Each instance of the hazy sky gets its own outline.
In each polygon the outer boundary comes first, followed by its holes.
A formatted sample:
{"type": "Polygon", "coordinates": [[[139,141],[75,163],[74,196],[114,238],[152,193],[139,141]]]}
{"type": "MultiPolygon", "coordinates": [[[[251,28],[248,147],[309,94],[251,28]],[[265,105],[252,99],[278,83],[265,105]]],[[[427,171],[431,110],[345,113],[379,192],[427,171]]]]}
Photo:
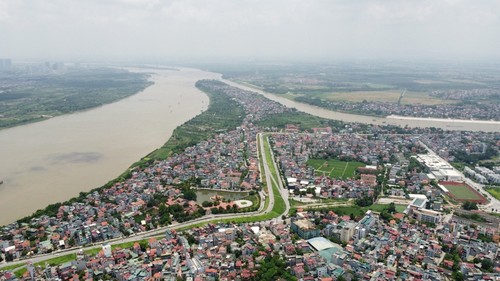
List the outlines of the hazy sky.
{"type": "Polygon", "coordinates": [[[179,1],[141,0],[0,0],[0,57],[10,57],[14,59],[109,59],[113,60],[120,59],[225,58],[258,59],[282,58],[289,59],[397,58],[500,59],[500,0],[417,0],[413,1],[397,0],[317,0],[183,0],[179,1]]]}

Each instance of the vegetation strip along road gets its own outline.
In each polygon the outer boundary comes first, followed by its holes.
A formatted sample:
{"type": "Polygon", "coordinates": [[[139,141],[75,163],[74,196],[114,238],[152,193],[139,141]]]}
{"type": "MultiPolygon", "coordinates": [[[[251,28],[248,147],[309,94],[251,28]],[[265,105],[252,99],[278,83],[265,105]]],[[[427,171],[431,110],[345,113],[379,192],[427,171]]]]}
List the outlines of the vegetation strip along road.
{"type": "MultiPolygon", "coordinates": [[[[219,223],[224,222],[245,223],[269,220],[289,213],[289,206],[285,202],[280,191],[279,187],[280,176],[277,171],[269,142],[268,135],[258,134],[260,147],[258,147],[260,163],[264,168],[269,176],[265,183],[272,188],[272,196],[271,192],[261,207],[257,212],[238,214],[226,214],[207,216],[194,220],[165,227],[124,239],[118,239],[114,241],[107,241],[115,248],[128,248],[136,242],[145,241],[150,237],[161,235],[166,229],[174,229],[180,231],[205,225],[209,223],[219,223]]],[[[51,258],[53,255],[49,254],[32,259],[35,265],[44,267],[46,263],[50,265],[59,265],[72,260],[76,259],[76,253],[81,249],[71,249],[69,254],[51,258]]],[[[17,275],[21,275],[27,270],[24,267],[24,261],[19,261],[3,268],[3,270],[20,268],[15,271],[17,275]]],[[[82,249],[86,254],[95,254],[100,251],[100,247],[90,246],[82,249]]],[[[281,190],[286,192],[287,190],[281,190]]]]}
{"type": "MultiPolygon", "coordinates": [[[[266,170],[266,185],[272,189],[261,207],[255,212],[232,214],[211,215],[186,222],[164,227],[123,239],[108,240],[107,243],[117,246],[142,240],[146,238],[163,234],[166,229],[183,230],[212,223],[228,222],[241,223],[263,221],[275,218],[287,213],[289,208],[283,199],[280,188],[280,177],[273,158],[268,136],[264,137],[260,133],[258,136],[260,168],[265,167],[262,171],[266,170]]],[[[193,143],[192,138],[200,141],[214,134],[216,130],[223,128],[230,129],[243,116],[244,112],[233,108],[228,111],[228,102],[235,102],[227,97],[208,91],[210,102],[209,109],[176,129],[177,137],[174,141],[169,140],[163,147],[155,151],[137,163],[132,167],[145,165],[155,159],[159,160],[182,148],[183,149],[193,143]],[[210,126],[211,130],[205,129],[205,125],[209,124],[213,122],[214,126],[210,126]]],[[[53,254],[42,255],[31,259],[36,265],[42,266],[46,263],[57,265],[74,259],[75,255],[80,249],[74,248],[67,251],[58,252],[57,254],[65,252],[69,254],[52,258],[53,254]]],[[[39,211],[33,215],[38,215],[58,209],[61,204],[57,203],[39,211]]],[[[8,268],[13,269],[24,266],[24,261],[19,261],[7,264],[8,268]]],[[[98,248],[94,246],[82,248],[86,252],[94,253],[98,248]]],[[[108,185],[125,179],[123,175],[100,188],[104,188],[108,185]]],[[[86,194],[82,192],[80,197],[84,198],[86,194]]],[[[74,197],[70,202],[79,199],[74,197]]],[[[18,271],[26,270],[23,268],[18,271]]]]}
{"type": "Polygon", "coordinates": [[[170,155],[181,152],[185,149],[211,137],[220,131],[233,129],[240,125],[245,115],[244,111],[238,103],[223,93],[216,93],[202,87],[198,82],[197,86],[208,95],[210,101],[208,109],[175,129],[170,138],[161,148],[155,150],[134,164],[118,177],[110,181],[101,187],[93,189],[88,192],[80,192],[79,196],[71,199],[66,202],[51,204],[44,209],[38,210],[33,214],[17,221],[20,223],[27,223],[33,218],[43,215],[52,216],[56,215],[60,206],[70,204],[74,202],[82,202],[88,194],[108,188],[119,182],[123,182],[132,176],[132,173],[135,167],[143,168],[147,167],[155,161],[167,159],[170,155]]]}

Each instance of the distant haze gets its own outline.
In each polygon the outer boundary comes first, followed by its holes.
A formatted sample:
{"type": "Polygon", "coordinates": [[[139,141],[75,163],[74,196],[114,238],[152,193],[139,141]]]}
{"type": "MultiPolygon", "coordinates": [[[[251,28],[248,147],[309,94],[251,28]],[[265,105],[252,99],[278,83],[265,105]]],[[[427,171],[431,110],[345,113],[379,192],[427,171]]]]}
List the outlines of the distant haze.
{"type": "Polygon", "coordinates": [[[103,60],[204,59],[232,58],[245,59],[384,59],[388,58],[481,60],[500,59],[500,0],[417,0],[413,1],[397,0],[325,0],[321,1],[307,0],[199,0],[164,1],[160,0],[0,0],[0,57],[9,57],[13,59],[103,60]]]}

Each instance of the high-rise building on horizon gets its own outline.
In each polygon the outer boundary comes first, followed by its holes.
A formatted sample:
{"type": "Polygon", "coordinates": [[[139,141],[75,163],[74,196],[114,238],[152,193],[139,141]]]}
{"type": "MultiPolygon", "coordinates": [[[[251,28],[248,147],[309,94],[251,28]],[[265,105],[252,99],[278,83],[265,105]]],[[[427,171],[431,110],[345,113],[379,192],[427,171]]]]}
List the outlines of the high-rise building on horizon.
{"type": "Polygon", "coordinates": [[[0,58],[0,71],[5,70],[3,71],[7,70],[11,70],[12,64],[12,62],[10,58],[0,58]]]}

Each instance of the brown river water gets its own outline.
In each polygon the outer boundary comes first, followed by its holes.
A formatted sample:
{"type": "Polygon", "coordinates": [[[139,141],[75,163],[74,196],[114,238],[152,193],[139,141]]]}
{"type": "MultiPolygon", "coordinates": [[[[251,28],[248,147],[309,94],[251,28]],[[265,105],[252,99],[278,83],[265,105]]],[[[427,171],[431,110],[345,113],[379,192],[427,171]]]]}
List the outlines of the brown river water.
{"type": "MultiPolygon", "coordinates": [[[[41,122],[0,130],[0,177],[4,182],[0,187],[0,225],[12,222],[52,203],[61,202],[78,195],[82,191],[86,191],[100,186],[119,175],[133,163],[167,141],[175,128],[207,108],[209,98],[194,86],[196,81],[202,79],[220,79],[220,74],[184,68],[179,71],[150,69],[130,69],[134,71],[156,72],[151,79],[156,83],[135,95],[108,105],[85,111],[57,117],[41,122]]],[[[302,111],[322,117],[338,120],[376,124],[390,124],[414,127],[427,127],[432,126],[452,130],[465,130],[500,131],[500,123],[481,123],[421,120],[405,120],[369,117],[335,112],[285,99],[225,80],[232,85],[258,92],[273,100],[302,111]]]]}
{"type": "Polygon", "coordinates": [[[4,182],[0,187],[0,226],[30,214],[51,203],[61,202],[78,195],[82,191],[86,191],[101,186],[122,173],[133,163],[165,143],[175,128],[207,108],[209,102],[208,97],[194,86],[195,82],[200,79],[219,77],[221,75],[190,69],[178,71],[144,69],[158,73],[151,78],[156,83],[141,92],[125,99],[93,109],[57,117],[41,122],[0,130],[0,176],[4,182]]]}

